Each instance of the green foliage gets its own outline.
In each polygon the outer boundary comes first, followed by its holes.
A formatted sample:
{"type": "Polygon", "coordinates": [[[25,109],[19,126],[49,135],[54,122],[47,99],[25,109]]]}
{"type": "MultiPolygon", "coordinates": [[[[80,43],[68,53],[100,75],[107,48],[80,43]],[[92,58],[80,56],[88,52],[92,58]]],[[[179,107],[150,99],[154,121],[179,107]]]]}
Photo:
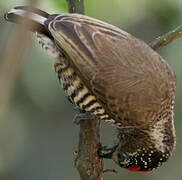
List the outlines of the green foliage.
{"type": "Polygon", "coordinates": [[[157,3],[153,1],[151,1],[150,6],[148,6],[149,9],[152,14],[158,21],[160,25],[162,25],[165,30],[169,29],[172,24],[173,26],[174,22],[175,21],[179,21],[180,17],[180,13],[181,9],[180,9],[178,4],[171,1],[168,1],[162,0],[157,3]]]}
{"type": "Polygon", "coordinates": [[[65,0],[52,0],[52,1],[55,5],[56,7],[62,9],[66,12],[68,12],[68,8],[67,1],[65,0]]]}

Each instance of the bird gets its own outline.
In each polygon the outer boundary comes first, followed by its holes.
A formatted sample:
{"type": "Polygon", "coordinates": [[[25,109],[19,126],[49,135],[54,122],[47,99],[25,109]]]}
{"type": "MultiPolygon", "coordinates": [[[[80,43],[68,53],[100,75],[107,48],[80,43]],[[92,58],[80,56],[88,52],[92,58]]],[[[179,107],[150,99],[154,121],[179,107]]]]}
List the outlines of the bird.
{"type": "Polygon", "coordinates": [[[102,21],[89,17],[85,15],[64,13],[60,14],[49,14],[39,9],[25,6],[17,6],[8,11],[4,16],[5,20],[16,23],[19,23],[21,19],[31,24],[27,29],[35,33],[40,44],[47,54],[54,59],[54,66],[61,84],[68,97],[80,110],[78,117],[83,118],[90,115],[98,118],[103,121],[111,122],[117,130],[117,134],[116,145],[111,148],[102,148],[98,151],[99,157],[112,159],[122,168],[136,172],[147,172],[157,168],[167,161],[175,148],[176,143],[176,139],[173,115],[175,101],[176,87],[176,76],[169,64],[155,51],[144,42],[138,39],[129,33],[117,27],[102,21]]]}

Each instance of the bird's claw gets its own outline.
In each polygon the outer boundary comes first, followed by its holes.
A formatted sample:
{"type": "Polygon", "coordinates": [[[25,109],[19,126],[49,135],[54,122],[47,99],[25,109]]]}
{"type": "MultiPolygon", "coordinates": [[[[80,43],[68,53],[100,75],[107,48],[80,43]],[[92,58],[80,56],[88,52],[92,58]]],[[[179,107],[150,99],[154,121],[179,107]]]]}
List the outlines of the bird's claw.
{"type": "Polygon", "coordinates": [[[103,146],[98,149],[98,155],[103,158],[112,159],[112,154],[115,152],[118,145],[116,144],[115,144],[111,146],[103,146]]]}
{"type": "Polygon", "coordinates": [[[81,113],[83,112],[76,114],[73,120],[74,123],[78,125],[80,122],[81,121],[83,120],[94,119],[96,118],[96,116],[87,112],[81,113]]]}

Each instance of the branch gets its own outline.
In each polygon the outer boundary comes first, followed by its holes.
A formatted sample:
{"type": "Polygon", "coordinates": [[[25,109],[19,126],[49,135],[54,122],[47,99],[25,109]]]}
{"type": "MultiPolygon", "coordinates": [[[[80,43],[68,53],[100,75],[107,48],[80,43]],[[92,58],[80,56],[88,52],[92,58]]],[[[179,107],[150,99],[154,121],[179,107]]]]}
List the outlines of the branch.
{"type": "MultiPolygon", "coordinates": [[[[89,118],[80,121],[80,129],[79,142],[78,153],[76,153],[75,165],[80,174],[81,180],[100,180],[102,179],[103,169],[103,159],[99,157],[97,152],[100,146],[101,146],[100,141],[100,133],[99,135],[100,127],[100,120],[96,118],[97,119],[89,119],[89,118]]],[[[84,0],[67,0],[70,14],[71,13],[77,13],[84,14],[84,0]]]]}
{"type": "Polygon", "coordinates": [[[79,143],[79,147],[78,154],[75,161],[75,165],[79,172],[81,177],[81,180],[100,180],[102,179],[103,169],[103,159],[98,157],[98,149],[101,145],[100,144],[100,137],[99,133],[100,127],[100,120],[96,119],[89,119],[85,120],[80,121],[80,128],[79,143]]]}
{"type": "Polygon", "coordinates": [[[67,0],[68,4],[69,13],[74,13],[85,14],[84,4],[84,0],[67,0]]]}
{"type": "Polygon", "coordinates": [[[150,43],[149,46],[155,50],[158,50],[164,46],[168,45],[170,43],[178,38],[182,36],[182,25],[179,26],[173,30],[165,34],[160,37],[159,37],[150,43]]]}

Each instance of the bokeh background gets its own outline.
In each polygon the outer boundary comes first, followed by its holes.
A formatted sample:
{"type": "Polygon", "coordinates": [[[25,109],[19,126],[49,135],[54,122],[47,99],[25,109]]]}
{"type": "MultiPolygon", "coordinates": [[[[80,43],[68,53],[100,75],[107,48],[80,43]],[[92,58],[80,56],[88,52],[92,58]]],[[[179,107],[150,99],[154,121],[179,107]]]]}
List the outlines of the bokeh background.
{"type": "MultiPolygon", "coordinates": [[[[74,167],[74,157],[73,153],[77,148],[79,127],[74,124],[72,120],[76,112],[73,110],[73,106],[69,103],[59,83],[52,64],[52,60],[47,57],[39,46],[35,38],[31,36],[29,45],[24,54],[24,62],[12,62],[9,66],[5,63],[6,58],[11,52],[7,51],[12,42],[14,42],[15,36],[19,30],[16,25],[3,21],[3,13],[14,6],[27,4],[26,0],[7,0],[5,1],[0,1],[0,100],[0,176],[0,180],[76,180],[80,179],[77,171],[74,167]],[[16,69],[19,72],[11,72],[16,69]],[[15,65],[21,68],[14,68],[15,65]],[[4,70],[5,66],[9,67],[4,70]]],[[[182,0],[114,0],[85,0],[86,14],[113,24],[127,31],[148,43],[158,36],[165,33],[179,25],[182,24],[182,0]]],[[[181,119],[182,113],[182,37],[166,47],[162,48],[159,52],[168,62],[175,71],[177,78],[177,90],[175,110],[175,122],[177,138],[177,145],[174,154],[166,164],[164,164],[161,168],[150,173],[135,173],[121,169],[110,160],[105,160],[105,168],[114,168],[118,170],[118,174],[106,173],[103,180],[133,179],[148,180],[182,180],[182,123],[181,119]]],[[[36,6],[50,13],[58,13],[67,12],[67,7],[66,0],[40,0],[36,6]]],[[[102,138],[104,143],[111,143],[115,135],[114,129],[104,122],[102,125],[102,138]]],[[[18,43],[23,42],[20,38],[18,43]]]]}

